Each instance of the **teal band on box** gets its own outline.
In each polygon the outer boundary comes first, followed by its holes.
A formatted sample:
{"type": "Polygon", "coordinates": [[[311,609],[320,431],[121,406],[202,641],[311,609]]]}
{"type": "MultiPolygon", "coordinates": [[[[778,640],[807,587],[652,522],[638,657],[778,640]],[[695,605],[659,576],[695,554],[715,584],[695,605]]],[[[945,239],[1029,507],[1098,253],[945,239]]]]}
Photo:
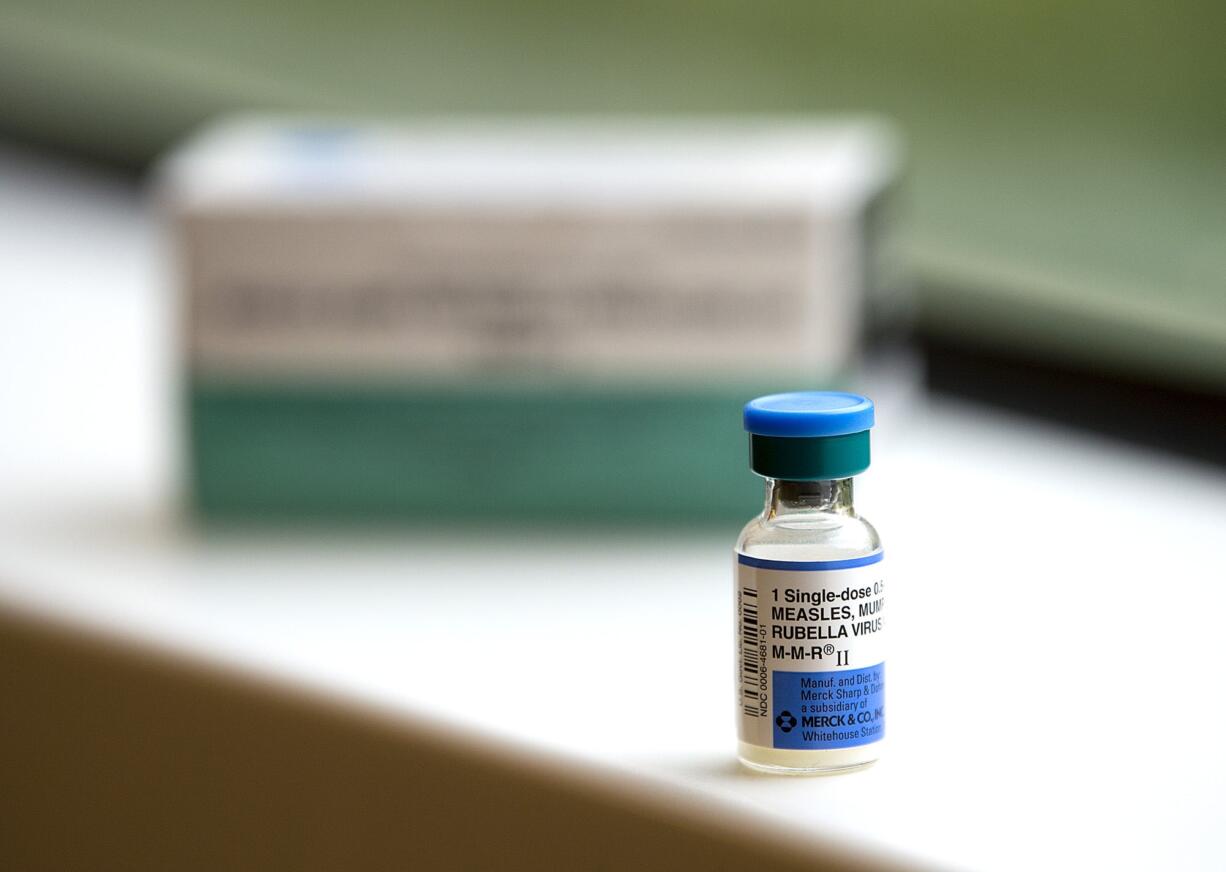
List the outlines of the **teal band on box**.
{"type": "Polygon", "coordinates": [[[869,430],[855,433],[821,437],[772,436],[750,434],[750,457],[751,467],[755,473],[769,478],[791,480],[827,480],[847,478],[863,472],[870,466],[870,447],[869,430]]]}

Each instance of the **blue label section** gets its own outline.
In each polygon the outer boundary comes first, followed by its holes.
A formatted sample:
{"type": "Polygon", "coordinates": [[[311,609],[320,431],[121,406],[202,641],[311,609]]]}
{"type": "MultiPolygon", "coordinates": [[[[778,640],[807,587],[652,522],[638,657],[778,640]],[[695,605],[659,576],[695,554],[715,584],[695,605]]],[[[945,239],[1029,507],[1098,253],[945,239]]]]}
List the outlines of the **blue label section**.
{"type": "Polygon", "coordinates": [[[884,737],[884,663],[860,669],[814,672],[773,672],[773,736],[775,748],[809,750],[848,748],[877,741],[884,737]]]}
{"type": "Polygon", "coordinates": [[[823,561],[784,561],[753,557],[742,554],[737,555],[740,564],[763,569],[771,569],[791,571],[826,571],[848,569],[875,564],[883,560],[884,553],[880,551],[874,554],[866,556],[841,560],[823,561]]]}

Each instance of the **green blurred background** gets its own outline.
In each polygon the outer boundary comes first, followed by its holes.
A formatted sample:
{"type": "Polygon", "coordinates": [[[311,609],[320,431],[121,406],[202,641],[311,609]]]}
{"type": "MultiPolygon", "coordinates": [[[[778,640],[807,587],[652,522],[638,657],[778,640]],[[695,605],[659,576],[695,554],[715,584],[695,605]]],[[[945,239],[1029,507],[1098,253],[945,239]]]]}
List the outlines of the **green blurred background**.
{"type": "Polygon", "coordinates": [[[8,135],[141,167],[192,127],[226,110],[267,109],[398,116],[483,113],[775,114],[881,112],[900,123],[910,150],[905,248],[918,280],[920,325],[925,334],[992,351],[1012,349],[1100,372],[1215,393],[1226,387],[1226,18],[1221,4],[1066,2],[679,2],[452,2],[444,4],[174,2],[5,0],[0,5],[0,125],[8,135]]]}

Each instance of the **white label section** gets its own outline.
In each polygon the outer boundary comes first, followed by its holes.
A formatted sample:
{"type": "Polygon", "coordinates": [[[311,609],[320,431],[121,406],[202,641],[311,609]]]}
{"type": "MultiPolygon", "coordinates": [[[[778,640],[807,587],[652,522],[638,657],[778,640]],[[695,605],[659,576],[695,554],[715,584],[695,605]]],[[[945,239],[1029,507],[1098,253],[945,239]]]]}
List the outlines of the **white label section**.
{"type": "Polygon", "coordinates": [[[824,217],[796,208],[589,210],[546,210],[526,205],[518,209],[253,209],[186,214],[180,219],[186,275],[191,363],[197,372],[221,376],[296,375],[325,378],[356,374],[433,377],[504,372],[635,378],[747,377],[806,369],[824,373],[845,365],[859,307],[858,277],[839,267],[857,260],[858,215],[824,217]],[[816,324],[828,342],[810,342],[816,324]]]}
{"type": "Polygon", "coordinates": [[[854,560],[798,563],[757,559],[736,555],[736,620],[738,716],[740,740],[765,747],[816,750],[851,747],[879,740],[884,733],[884,622],[885,584],[880,554],[854,560]]]}

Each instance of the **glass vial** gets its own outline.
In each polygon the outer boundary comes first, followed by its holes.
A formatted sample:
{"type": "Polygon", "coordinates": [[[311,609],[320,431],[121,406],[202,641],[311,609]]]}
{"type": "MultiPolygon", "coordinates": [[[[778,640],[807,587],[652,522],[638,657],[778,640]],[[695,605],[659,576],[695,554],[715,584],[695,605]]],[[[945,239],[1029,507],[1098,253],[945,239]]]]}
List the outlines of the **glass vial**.
{"type": "Polygon", "coordinates": [[[854,511],[852,478],[869,467],[869,429],[874,425],[874,406],[866,397],[842,392],[802,392],[761,397],[745,405],[744,424],[750,435],[751,468],[767,480],[764,511],[745,526],[736,545],[735,581],[737,670],[736,693],[740,761],[750,769],[781,774],[830,774],[860,769],[877,760],[884,732],[883,552],[877,532],[854,511]]]}

